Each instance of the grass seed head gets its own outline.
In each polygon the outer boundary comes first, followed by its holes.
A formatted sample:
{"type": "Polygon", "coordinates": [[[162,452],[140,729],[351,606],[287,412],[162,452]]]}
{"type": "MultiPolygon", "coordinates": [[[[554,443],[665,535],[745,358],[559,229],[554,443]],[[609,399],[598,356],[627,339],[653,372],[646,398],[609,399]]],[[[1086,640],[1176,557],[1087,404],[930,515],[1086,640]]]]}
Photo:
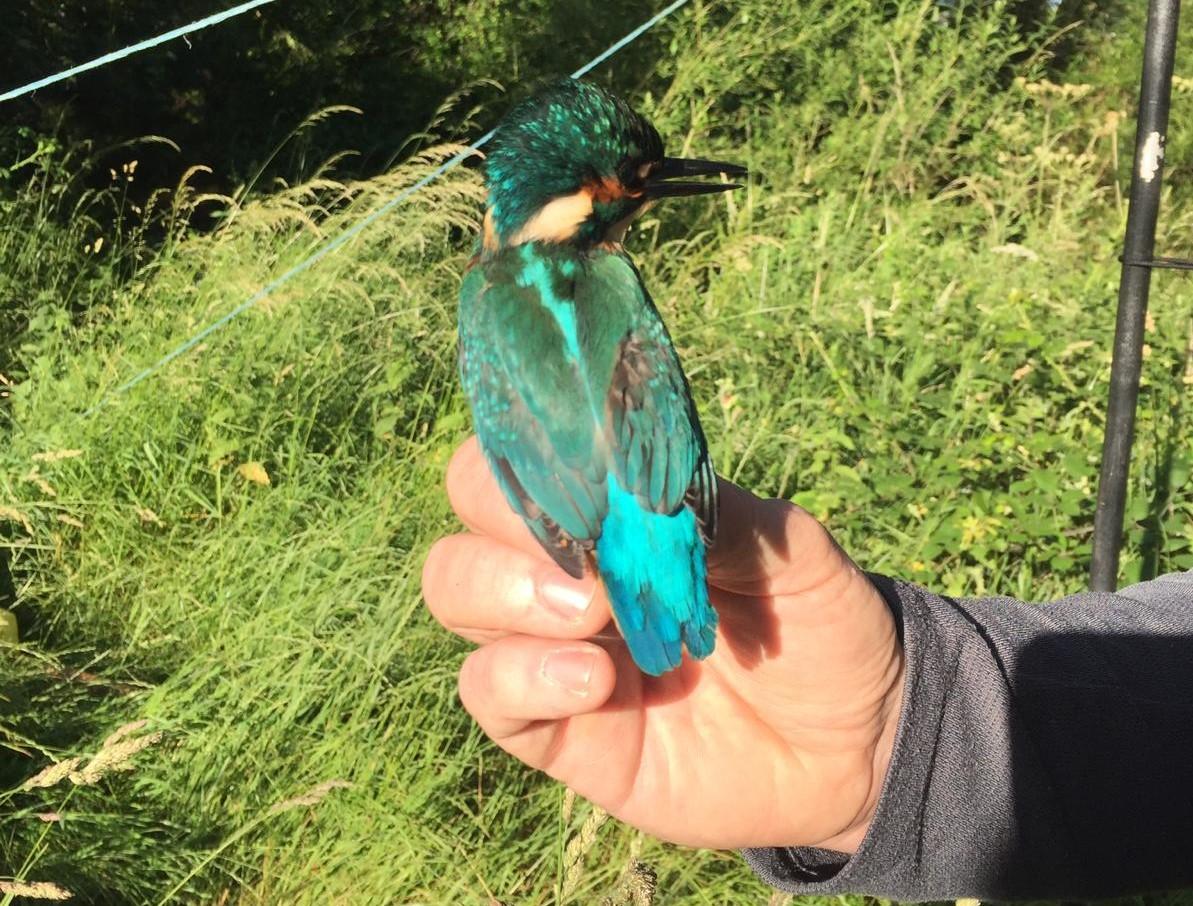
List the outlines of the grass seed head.
{"type": "Polygon", "coordinates": [[[28,899],[61,901],[71,899],[73,895],[70,891],[52,882],[28,882],[0,880],[0,892],[6,896],[23,897],[28,899]]]}
{"type": "Polygon", "coordinates": [[[81,760],[79,757],[73,757],[49,766],[27,780],[22,785],[22,790],[29,790],[37,788],[46,788],[54,786],[71,775],[81,760]]]}
{"type": "Polygon", "coordinates": [[[54,463],[66,459],[73,458],[83,455],[82,449],[62,449],[60,450],[46,451],[33,454],[30,458],[35,462],[54,463]]]}
{"type": "Polygon", "coordinates": [[[133,771],[132,759],[135,755],[160,741],[163,735],[160,731],[138,737],[128,737],[128,733],[134,732],[132,727],[145,725],[143,721],[138,721],[120,728],[107,739],[101,749],[81,771],[73,772],[69,775],[71,782],[77,785],[93,785],[109,773],[133,771]]]}
{"type": "Polygon", "coordinates": [[[100,748],[103,749],[113,746],[125,737],[137,732],[147,725],[147,721],[143,719],[127,723],[119,727],[104,740],[100,748]]]}
{"type": "Polygon", "coordinates": [[[353,787],[350,782],[338,779],[332,779],[321,783],[304,793],[273,805],[269,810],[269,815],[278,814],[299,807],[316,805],[334,789],[353,787]]]}

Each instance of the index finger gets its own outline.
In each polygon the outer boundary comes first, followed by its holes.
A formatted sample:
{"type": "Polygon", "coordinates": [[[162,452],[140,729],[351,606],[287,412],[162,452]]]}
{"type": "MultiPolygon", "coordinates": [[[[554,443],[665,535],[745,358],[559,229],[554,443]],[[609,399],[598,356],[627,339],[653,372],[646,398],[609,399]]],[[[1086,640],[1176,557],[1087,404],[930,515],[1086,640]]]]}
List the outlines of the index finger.
{"type": "MultiPolygon", "coordinates": [[[[710,584],[740,594],[791,594],[814,587],[836,573],[848,559],[824,528],[807,512],[786,500],[762,499],[726,480],[718,477],[720,506],[717,535],[708,556],[710,584]]],[[[510,508],[479,447],[474,435],[458,448],[448,467],[447,489],[453,509],[472,531],[480,533],[546,561],[551,559],[516,513],[510,508]]]]}
{"type": "Polygon", "coordinates": [[[484,535],[544,560],[551,559],[531,533],[521,518],[509,506],[481,451],[476,436],[470,436],[454,453],[447,470],[446,487],[451,506],[465,525],[473,532],[484,535]]]}

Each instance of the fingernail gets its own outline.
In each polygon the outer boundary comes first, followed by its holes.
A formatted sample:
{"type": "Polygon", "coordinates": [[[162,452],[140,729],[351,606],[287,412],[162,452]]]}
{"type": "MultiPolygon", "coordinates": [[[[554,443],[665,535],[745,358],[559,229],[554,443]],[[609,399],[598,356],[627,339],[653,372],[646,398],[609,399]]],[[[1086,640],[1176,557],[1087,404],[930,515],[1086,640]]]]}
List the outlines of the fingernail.
{"type": "Polygon", "coordinates": [[[596,655],[595,651],[582,649],[559,649],[546,655],[542,661],[541,672],[546,680],[575,694],[587,695],[596,655]]]}
{"type": "Polygon", "coordinates": [[[547,608],[559,616],[570,621],[579,621],[586,611],[592,599],[594,587],[593,579],[586,577],[578,580],[560,572],[556,569],[545,569],[539,573],[536,584],[538,597],[547,608]]]}

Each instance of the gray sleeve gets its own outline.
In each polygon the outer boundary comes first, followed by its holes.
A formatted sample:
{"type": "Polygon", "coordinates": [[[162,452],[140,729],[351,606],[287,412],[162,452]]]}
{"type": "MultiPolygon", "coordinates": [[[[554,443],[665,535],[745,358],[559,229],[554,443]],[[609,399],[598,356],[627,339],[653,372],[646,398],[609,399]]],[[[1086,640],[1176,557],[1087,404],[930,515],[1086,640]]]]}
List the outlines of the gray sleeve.
{"type": "Polygon", "coordinates": [[[1008,599],[950,599],[897,580],[871,576],[901,622],[906,664],[903,710],[886,779],[870,830],[854,856],[810,848],[768,848],[743,851],[750,866],[771,885],[800,894],[866,894],[906,901],[1105,896],[1193,885],[1193,573],[1183,573],[1132,586],[1115,594],[1083,593],[1040,607],[1008,599]]]}

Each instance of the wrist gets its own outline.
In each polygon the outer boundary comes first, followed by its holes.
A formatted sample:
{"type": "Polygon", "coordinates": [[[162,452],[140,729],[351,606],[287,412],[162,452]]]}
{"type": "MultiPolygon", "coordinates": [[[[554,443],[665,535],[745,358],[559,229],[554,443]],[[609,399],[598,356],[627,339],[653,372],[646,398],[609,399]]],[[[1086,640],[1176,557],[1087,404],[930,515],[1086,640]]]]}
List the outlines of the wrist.
{"type": "Polygon", "coordinates": [[[875,815],[881,797],[893,752],[902,709],[905,673],[905,660],[902,644],[896,641],[889,670],[890,683],[881,708],[881,725],[869,758],[870,783],[866,797],[854,820],[842,831],[814,846],[816,848],[851,854],[856,852],[868,832],[875,815]]]}

